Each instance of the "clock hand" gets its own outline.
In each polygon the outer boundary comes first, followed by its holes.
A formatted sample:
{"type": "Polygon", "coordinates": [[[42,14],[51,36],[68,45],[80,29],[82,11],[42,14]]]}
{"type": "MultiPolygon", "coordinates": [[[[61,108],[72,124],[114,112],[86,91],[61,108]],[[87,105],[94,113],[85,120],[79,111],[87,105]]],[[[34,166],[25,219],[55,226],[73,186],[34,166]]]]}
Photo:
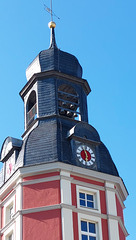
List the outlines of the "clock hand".
{"type": "Polygon", "coordinates": [[[88,161],[88,155],[86,151],[87,150],[84,150],[85,154],[86,158],[85,156],[85,161],[88,161]]]}

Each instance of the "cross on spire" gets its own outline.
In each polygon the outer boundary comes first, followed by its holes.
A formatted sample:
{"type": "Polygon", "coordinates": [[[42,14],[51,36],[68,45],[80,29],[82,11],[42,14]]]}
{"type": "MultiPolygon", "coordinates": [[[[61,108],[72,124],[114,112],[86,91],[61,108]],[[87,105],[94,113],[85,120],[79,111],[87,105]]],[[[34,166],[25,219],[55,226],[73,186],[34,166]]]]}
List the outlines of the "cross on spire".
{"type": "Polygon", "coordinates": [[[54,16],[59,19],[61,19],[53,12],[52,7],[52,0],[50,0],[50,8],[46,5],[44,4],[45,9],[51,16],[51,22],[53,22],[53,16],[54,16]]]}
{"type": "Polygon", "coordinates": [[[51,21],[53,21],[53,17],[52,4],[52,0],[50,0],[50,8],[51,12],[50,10],[51,16],[51,21]]]}

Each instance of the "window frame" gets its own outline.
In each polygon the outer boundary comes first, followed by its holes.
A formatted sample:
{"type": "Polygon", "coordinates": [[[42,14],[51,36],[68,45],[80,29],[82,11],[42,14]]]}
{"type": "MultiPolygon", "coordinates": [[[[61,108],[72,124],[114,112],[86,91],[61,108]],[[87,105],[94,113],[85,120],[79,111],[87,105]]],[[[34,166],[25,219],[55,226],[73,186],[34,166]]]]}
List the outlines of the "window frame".
{"type": "Polygon", "coordinates": [[[82,221],[83,221],[87,223],[87,231],[83,231],[81,228],[81,238],[82,240],[82,235],[88,236],[88,240],[90,236],[91,237],[95,237],[95,240],[97,240],[97,235],[98,237],[97,230],[97,223],[95,222],[90,221],[83,219],[80,220],[80,226],[82,221]],[[89,227],[88,228],[89,223],[96,225],[95,226],[95,233],[91,232],[90,233],[88,229],[89,227]]]}
{"type": "Polygon", "coordinates": [[[7,240],[13,240],[13,232],[11,233],[7,236],[7,240]]]}
{"type": "MultiPolygon", "coordinates": [[[[81,221],[84,221],[88,223],[91,222],[89,223],[94,223],[96,228],[95,227],[96,231],[96,234],[92,234],[92,236],[95,236],[96,238],[96,240],[100,240],[104,239],[102,237],[102,227],[101,218],[95,216],[83,214],[81,213],[79,213],[78,216],[79,236],[79,240],[82,240],[82,233],[84,233],[81,229],[81,221]]],[[[87,236],[91,236],[91,234],[90,235],[88,231],[88,235],[86,234],[87,236]]]]}
{"type": "Polygon", "coordinates": [[[4,233],[4,240],[9,240],[9,237],[12,236],[12,240],[14,240],[15,226],[13,225],[9,227],[4,233]]]}
{"type": "Polygon", "coordinates": [[[81,209],[85,209],[83,210],[88,211],[99,212],[99,213],[101,212],[100,205],[100,197],[99,190],[94,189],[81,186],[77,185],[76,187],[77,193],[77,207],[81,209]],[[79,193],[84,193],[86,197],[87,194],[92,195],[93,195],[94,208],[93,206],[93,208],[89,207],[87,207],[87,200],[86,202],[86,206],[81,206],[80,204],[80,200],[79,193]]]}
{"type": "Polygon", "coordinates": [[[26,114],[25,112],[26,116],[26,127],[28,127],[37,117],[37,96],[35,88],[34,90],[33,88],[31,92],[30,92],[26,102],[26,114]],[[33,100],[34,98],[34,102],[33,100]]]}
{"type": "Polygon", "coordinates": [[[12,221],[13,216],[15,212],[15,196],[13,196],[10,200],[5,203],[7,204],[4,204],[4,226],[5,226],[11,221],[12,221]],[[11,208],[12,206],[12,213],[10,212],[11,208]]]}
{"type": "Polygon", "coordinates": [[[82,191],[79,191],[79,202],[80,207],[85,207],[90,209],[91,208],[91,209],[95,209],[96,202],[95,199],[95,195],[91,193],[87,193],[82,191]],[[91,204],[92,202],[92,208],[90,205],[90,207],[88,206],[89,202],[91,204]],[[84,194],[85,197],[84,198],[80,196],[82,194],[84,194]],[[91,196],[92,198],[92,200],[87,198],[89,197],[87,196],[91,196]],[[85,205],[82,204],[81,206],[81,201],[85,203],[85,205]]]}

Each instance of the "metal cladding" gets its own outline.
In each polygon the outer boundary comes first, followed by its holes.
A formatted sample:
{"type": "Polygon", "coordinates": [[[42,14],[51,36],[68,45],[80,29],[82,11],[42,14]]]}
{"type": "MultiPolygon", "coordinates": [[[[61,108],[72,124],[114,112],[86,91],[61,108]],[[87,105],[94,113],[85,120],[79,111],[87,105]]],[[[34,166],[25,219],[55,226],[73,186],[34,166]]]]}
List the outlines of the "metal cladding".
{"type": "Polygon", "coordinates": [[[79,123],[75,125],[74,122],[69,122],[68,120],[53,118],[49,120],[40,121],[38,126],[32,131],[30,133],[24,143],[23,149],[23,155],[21,151],[21,156],[19,156],[17,160],[17,164],[21,164],[25,166],[34,165],[45,163],[49,163],[58,161],[64,163],[73,165],[109,174],[116,176],[119,176],[118,172],[114,163],[109,153],[109,152],[105,146],[101,141],[98,133],[92,126],[86,123],[79,123]],[[92,169],[90,166],[85,166],[76,159],[75,152],[76,146],[75,142],[81,140],[84,142],[89,142],[94,145],[97,162],[97,167],[92,169]],[[74,128],[74,132],[70,133],[72,128],[74,128]],[[83,137],[86,136],[86,138],[83,137]]]}
{"type": "Polygon", "coordinates": [[[68,53],[60,50],[61,49],[58,49],[56,44],[55,37],[54,28],[52,28],[51,31],[51,39],[50,48],[47,50],[45,50],[41,51],[31,64],[29,66],[26,71],[26,75],[28,82],[32,76],[36,73],[43,72],[47,71],[54,70],[67,74],[80,78],[82,77],[82,68],[78,61],[76,57],[71,54],[68,53]]]}

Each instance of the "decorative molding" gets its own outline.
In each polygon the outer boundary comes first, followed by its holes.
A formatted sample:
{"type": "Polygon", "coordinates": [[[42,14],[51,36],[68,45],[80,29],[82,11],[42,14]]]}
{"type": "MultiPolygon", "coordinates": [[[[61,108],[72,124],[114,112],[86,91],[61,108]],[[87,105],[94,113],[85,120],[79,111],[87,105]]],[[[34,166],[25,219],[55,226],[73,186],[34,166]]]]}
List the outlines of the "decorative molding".
{"type": "Polygon", "coordinates": [[[117,216],[102,214],[98,212],[92,211],[87,211],[83,209],[77,208],[74,206],[67,204],[62,203],[60,204],[53,205],[51,206],[47,206],[35,208],[25,209],[17,211],[13,216],[12,220],[8,223],[2,228],[0,233],[2,234],[11,226],[15,223],[17,217],[21,215],[25,215],[30,213],[39,212],[47,211],[52,210],[61,209],[66,208],[64,209],[70,210],[79,214],[83,214],[87,216],[92,216],[97,217],[103,219],[112,219],[118,221],[119,224],[122,230],[126,237],[127,235],[128,237],[128,233],[123,223],[121,218],[117,216]]]}
{"type": "MultiPolygon", "coordinates": [[[[66,137],[71,138],[72,138],[77,141],[88,144],[92,144],[96,146],[96,145],[100,145],[101,143],[102,142],[98,142],[94,141],[81,137],[74,135],[74,131],[73,133],[70,133],[72,134],[66,137]]],[[[74,129],[73,128],[73,130],[74,130],[74,129]]]]}
{"type": "Polygon", "coordinates": [[[74,180],[73,178],[72,183],[78,185],[79,185],[83,187],[94,188],[92,189],[100,190],[104,191],[105,189],[105,188],[96,184],[97,185],[93,184],[84,182],[82,182],[78,180],[74,180]]]}
{"type": "Polygon", "coordinates": [[[103,240],[102,233],[102,225],[101,218],[97,216],[90,215],[86,216],[88,215],[81,213],[78,214],[78,218],[79,234],[79,240],[81,240],[81,220],[85,221],[84,220],[88,222],[88,221],[91,222],[96,223],[98,227],[97,230],[99,231],[96,231],[97,235],[97,240],[99,237],[99,240],[103,240]]]}
{"type": "Polygon", "coordinates": [[[69,177],[61,175],[60,178],[61,179],[62,179],[72,182],[73,180],[73,178],[71,177],[69,177]]]}
{"type": "Polygon", "coordinates": [[[91,92],[90,86],[89,85],[87,81],[87,80],[66,74],[53,70],[49,70],[51,71],[42,72],[34,74],[23,88],[20,92],[21,93],[19,93],[22,99],[24,99],[24,96],[27,91],[34,85],[36,81],[47,78],[51,77],[60,78],[73,82],[73,81],[78,83],[82,85],[87,95],[91,92]]]}
{"type": "Polygon", "coordinates": [[[5,200],[1,201],[0,206],[0,207],[4,206],[7,202],[8,200],[9,202],[9,199],[13,197],[15,194],[15,189],[10,193],[9,193],[7,197],[3,199],[5,200]]]}
{"type": "Polygon", "coordinates": [[[101,213],[100,197],[100,195],[99,190],[94,189],[81,186],[77,185],[76,187],[77,197],[77,207],[80,209],[82,209],[86,211],[93,212],[101,213]],[[94,208],[92,208],[84,207],[80,206],[79,199],[79,192],[82,192],[86,194],[87,193],[89,194],[93,194],[94,200],[94,208]]]}
{"type": "Polygon", "coordinates": [[[87,216],[93,216],[103,219],[107,219],[107,215],[105,214],[101,214],[101,213],[96,211],[96,210],[95,208],[93,212],[93,208],[92,211],[86,211],[85,209],[81,208],[76,208],[76,206],[73,210],[73,212],[75,212],[79,214],[79,213],[83,214],[87,216]]]}
{"type": "Polygon", "coordinates": [[[2,187],[1,187],[0,191],[0,195],[2,198],[4,194],[5,196],[5,192],[7,192],[11,190],[11,188],[15,187],[17,179],[21,177],[25,177],[33,175],[37,175],[39,174],[62,170],[71,172],[70,173],[70,174],[74,174],[81,177],[86,178],[93,179],[97,181],[108,181],[115,184],[118,188],[121,196],[122,201],[125,201],[128,195],[128,193],[122,180],[120,177],[114,176],[107,174],[91,170],[86,169],[71,165],[59,162],[52,162],[54,163],[49,163],[36,165],[24,167],[20,167],[2,187]]]}
{"type": "Polygon", "coordinates": [[[61,178],[61,177],[57,175],[57,176],[50,177],[37,179],[32,180],[28,180],[24,182],[21,183],[23,186],[35,184],[40,183],[54,181],[62,179],[61,178]]]}
{"type": "Polygon", "coordinates": [[[40,212],[51,210],[60,209],[61,207],[61,205],[60,204],[56,204],[56,205],[47,206],[34,208],[26,209],[24,209],[21,211],[23,215],[31,213],[40,212]]]}
{"type": "Polygon", "coordinates": [[[6,231],[12,226],[14,226],[12,225],[16,222],[15,221],[14,215],[15,216],[14,214],[12,220],[5,225],[0,231],[0,235],[1,235],[6,231]]]}

